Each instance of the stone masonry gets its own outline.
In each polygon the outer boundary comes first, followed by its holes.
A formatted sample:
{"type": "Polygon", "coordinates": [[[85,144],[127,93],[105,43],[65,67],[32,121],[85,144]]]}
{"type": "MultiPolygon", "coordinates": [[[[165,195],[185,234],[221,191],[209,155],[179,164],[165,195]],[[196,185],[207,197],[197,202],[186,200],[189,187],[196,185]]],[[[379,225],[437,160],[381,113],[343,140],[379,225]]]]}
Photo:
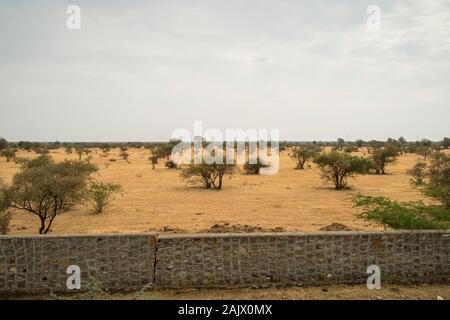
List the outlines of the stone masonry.
{"type": "Polygon", "coordinates": [[[156,238],[154,234],[131,235],[123,234],[119,235],[71,236],[30,236],[26,237],[0,236],[0,292],[56,292],[67,291],[66,282],[69,275],[66,273],[68,265],[78,265],[81,270],[81,287],[86,289],[92,286],[100,286],[104,289],[119,290],[126,290],[139,289],[148,284],[153,285],[154,279],[155,242],[156,238]]]}
{"type": "Polygon", "coordinates": [[[198,287],[268,286],[273,284],[288,285],[312,285],[346,283],[352,284],[365,283],[367,279],[367,267],[374,264],[380,267],[382,281],[399,282],[416,282],[441,281],[450,282],[450,232],[426,231],[406,232],[331,232],[321,233],[215,234],[160,236],[157,243],[156,286],[166,288],[198,287]]]}
{"type": "Polygon", "coordinates": [[[69,265],[78,265],[81,269],[81,288],[87,290],[93,284],[107,290],[138,290],[145,286],[158,288],[229,287],[287,285],[314,285],[347,283],[352,284],[365,283],[367,279],[366,268],[374,264],[380,266],[382,282],[408,283],[415,282],[441,282],[450,283],[450,231],[393,231],[389,232],[342,232],[294,233],[214,234],[192,234],[174,235],[136,234],[61,236],[0,236],[0,293],[12,293],[21,292],[34,293],[67,291],[66,283],[68,276],[66,270],[69,265]]]}

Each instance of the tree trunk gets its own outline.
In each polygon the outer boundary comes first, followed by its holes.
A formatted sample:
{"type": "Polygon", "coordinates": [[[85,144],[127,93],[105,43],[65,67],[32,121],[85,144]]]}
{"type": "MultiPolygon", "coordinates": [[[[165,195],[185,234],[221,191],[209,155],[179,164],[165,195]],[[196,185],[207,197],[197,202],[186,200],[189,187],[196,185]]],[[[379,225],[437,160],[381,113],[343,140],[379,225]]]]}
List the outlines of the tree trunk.
{"type": "Polygon", "coordinates": [[[40,217],[41,225],[39,229],[39,234],[45,234],[45,218],[40,217]]]}

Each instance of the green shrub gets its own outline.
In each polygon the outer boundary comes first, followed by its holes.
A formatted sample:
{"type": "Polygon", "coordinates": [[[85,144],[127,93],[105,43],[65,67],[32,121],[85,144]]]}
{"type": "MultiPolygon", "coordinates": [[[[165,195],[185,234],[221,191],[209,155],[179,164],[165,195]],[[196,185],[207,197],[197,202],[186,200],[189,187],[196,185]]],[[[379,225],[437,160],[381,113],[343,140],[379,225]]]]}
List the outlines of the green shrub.
{"type": "Polygon", "coordinates": [[[372,168],[376,174],[385,174],[385,169],[386,165],[390,164],[395,162],[397,157],[398,157],[398,149],[392,146],[385,146],[387,147],[379,148],[372,149],[371,152],[372,168]]]}
{"type": "Polygon", "coordinates": [[[91,182],[90,187],[88,193],[89,199],[93,205],[96,213],[101,213],[109,204],[110,198],[112,194],[121,190],[121,185],[117,184],[97,182],[91,182]]]}
{"type": "Polygon", "coordinates": [[[442,148],[446,149],[450,148],[450,138],[446,137],[444,137],[442,141],[440,143],[442,147],[442,148]]]}
{"type": "Polygon", "coordinates": [[[244,165],[244,172],[247,174],[258,174],[260,173],[260,169],[263,168],[269,167],[269,166],[262,163],[259,158],[258,158],[256,163],[252,164],[247,161],[244,165]]]}
{"type": "Polygon", "coordinates": [[[235,166],[232,164],[216,164],[218,163],[208,164],[203,162],[200,164],[192,164],[182,169],[182,176],[188,183],[195,184],[199,183],[203,185],[204,188],[209,189],[213,188],[219,190],[222,188],[223,182],[223,177],[226,175],[232,176],[235,170],[235,166]]]}
{"type": "Polygon", "coordinates": [[[419,162],[415,164],[415,165],[412,169],[408,170],[408,172],[412,177],[412,182],[415,186],[419,186],[423,185],[427,175],[426,171],[427,167],[427,164],[423,162],[419,162]]]}
{"type": "Polygon", "coordinates": [[[0,138],[0,151],[8,148],[9,146],[8,141],[5,139],[1,137],[0,138]]]}
{"type": "Polygon", "coordinates": [[[149,159],[152,165],[152,169],[155,169],[156,165],[157,163],[158,165],[158,156],[157,154],[153,154],[147,159],[149,159]]]}
{"type": "Polygon", "coordinates": [[[9,226],[12,215],[10,212],[0,210],[0,234],[3,235],[7,234],[9,230],[9,226]]]}
{"type": "Polygon", "coordinates": [[[7,162],[10,162],[10,160],[15,158],[16,156],[16,151],[13,149],[9,149],[9,148],[5,150],[2,150],[0,153],[1,156],[5,157],[7,162]]]}
{"type": "Polygon", "coordinates": [[[426,146],[420,146],[416,148],[415,153],[422,156],[424,160],[427,160],[428,156],[430,156],[433,151],[430,147],[426,146]]]}
{"type": "Polygon", "coordinates": [[[418,186],[422,193],[427,196],[440,202],[445,208],[450,208],[450,156],[442,152],[435,152],[431,157],[431,161],[425,173],[426,179],[422,184],[418,186]]]}
{"type": "Polygon", "coordinates": [[[119,155],[124,159],[122,160],[128,161],[129,154],[126,150],[125,148],[125,150],[121,150],[119,155]]]}
{"type": "Polygon", "coordinates": [[[318,153],[316,147],[310,146],[301,146],[301,147],[294,149],[291,157],[297,160],[297,165],[295,169],[304,169],[304,167],[305,163],[311,159],[313,159],[318,153]]]}
{"type": "Polygon", "coordinates": [[[332,182],[335,186],[335,190],[340,190],[348,187],[348,178],[353,177],[357,174],[362,174],[367,173],[368,168],[371,164],[371,161],[362,157],[355,157],[348,154],[335,151],[332,152],[320,154],[314,160],[321,170],[321,177],[326,182],[332,182]]]}
{"type": "Polygon", "coordinates": [[[39,234],[47,234],[55,218],[60,214],[67,211],[75,205],[85,199],[87,188],[87,184],[90,174],[96,171],[97,167],[84,161],[71,161],[67,160],[60,163],[55,163],[52,158],[46,155],[42,155],[37,158],[23,163],[21,171],[15,174],[9,186],[1,186],[0,195],[3,203],[2,207],[26,211],[35,215],[40,219],[39,234]]]}
{"type": "Polygon", "coordinates": [[[386,228],[415,230],[416,229],[446,229],[450,228],[450,210],[446,208],[429,206],[421,202],[398,202],[382,197],[377,197],[365,196],[358,194],[353,200],[356,208],[362,209],[362,212],[357,216],[359,218],[379,224],[386,228]]]}

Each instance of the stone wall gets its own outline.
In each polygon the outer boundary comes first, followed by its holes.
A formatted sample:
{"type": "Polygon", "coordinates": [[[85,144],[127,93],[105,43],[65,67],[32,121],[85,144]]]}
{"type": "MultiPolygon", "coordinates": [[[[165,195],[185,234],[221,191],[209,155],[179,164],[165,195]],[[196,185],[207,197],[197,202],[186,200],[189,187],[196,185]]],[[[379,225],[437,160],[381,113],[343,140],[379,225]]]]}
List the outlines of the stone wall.
{"type": "Polygon", "coordinates": [[[66,273],[68,265],[78,265],[81,270],[81,287],[86,289],[97,286],[114,290],[128,290],[139,289],[148,284],[153,285],[154,279],[155,242],[156,238],[154,234],[131,235],[65,236],[40,236],[18,237],[0,236],[0,292],[36,292],[63,291],[67,290],[66,282],[69,275],[66,273]]]}
{"type": "Polygon", "coordinates": [[[450,232],[420,231],[422,232],[334,232],[303,234],[299,233],[269,234],[211,234],[160,236],[157,243],[156,286],[165,288],[188,287],[268,286],[273,284],[290,285],[311,285],[341,283],[365,283],[367,279],[367,267],[374,264],[380,266],[382,281],[407,282],[450,281],[450,232]]]}
{"type": "Polygon", "coordinates": [[[63,236],[30,236],[26,237],[0,236],[0,293],[67,291],[66,283],[68,276],[66,270],[69,265],[78,265],[81,269],[82,290],[98,285],[108,290],[138,290],[145,286],[158,288],[267,286],[274,285],[315,285],[341,283],[365,283],[368,276],[366,272],[368,266],[374,264],[380,266],[382,282],[450,282],[450,231],[374,232],[279,233],[162,235],[158,237],[154,234],[63,236]]]}

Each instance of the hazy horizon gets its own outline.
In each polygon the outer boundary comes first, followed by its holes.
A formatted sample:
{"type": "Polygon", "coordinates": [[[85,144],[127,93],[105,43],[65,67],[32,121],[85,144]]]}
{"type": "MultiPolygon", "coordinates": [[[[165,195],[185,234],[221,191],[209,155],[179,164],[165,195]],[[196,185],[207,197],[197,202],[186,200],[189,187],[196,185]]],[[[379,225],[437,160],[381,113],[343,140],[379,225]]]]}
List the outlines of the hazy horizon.
{"type": "Polygon", "coordinates": [[[194,120],[202,120],[205,129],[280,129],[280,140],[297,141],[335,141],[339,136],[347,140],[384,140],[404,136],[409,142],[424,138],[437,141],[450,134],[450,1],[436,0],[404,1],[350,1],[339,3],[330,0],[314,1],[169,1],[73,1],[7,1],[0,2],[0,136],[10,141],[120,142],[167,141],[174,130],[182,127],[192,131],[194,120]],[[68,30],[66,7],[73,4],[81,7],[81,30],[68,30]],[[369,15],[366,11],[369,5],[377,5],[381,11],[380,29],[369,29],[366,24],[369,15]]]}

